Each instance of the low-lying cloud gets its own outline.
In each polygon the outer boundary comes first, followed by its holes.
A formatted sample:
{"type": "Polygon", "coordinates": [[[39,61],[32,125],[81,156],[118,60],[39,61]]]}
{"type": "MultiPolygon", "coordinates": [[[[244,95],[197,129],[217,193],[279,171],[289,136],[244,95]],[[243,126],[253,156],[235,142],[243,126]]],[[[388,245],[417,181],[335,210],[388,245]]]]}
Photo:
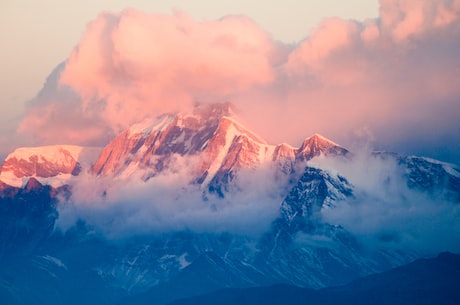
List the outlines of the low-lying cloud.
{"type": "MultiPolygon", "coordinates": [[[[59,213],[57,228],[66,231],[82,220],[97,232],[112,240],[118,240],[133,236],[152,235],[182,231],[191,231],[199,233],[229,233],[256,238],[269,231],[275,219],[280,216],[280,207],[289,190],[287,178],[281,182],[274,168],[263,166],[253,169],[240,170],[224,199],[209,193],[202,186],[192,183],[196,158],[176,156],[168,169],[144,182],[145,172],[139,170],[128,179],[82,174],[73,182],[73,194],[69,201],[63,201],[58,205],[59,213]]],[[[354,197],[335,203],[335,208],[323,208],[320,215],[322,221],[343,227],[371,249],[390,249],[405,250],[425,255],[432,255],[442,251],[459,252],[460,222],[460,204],[444,196],[445,185],[439,184],[437,189],[410,188],[408,184],[407,171],[395,154],[374,154],[361,145],[351,159],[337,159],[320,156],[308,162],[309,166],[316,167],[346,178],[352,186],[354,197]]],[[[303,237],[305,243],[323,243],[325,236],[308,236],[303,237]]]]}
{"type": "Polygon", "coordinates": [[[211,232],[215,233],[226,232],[249,236],[258,236],[268,230],[272,221],[279,215],[279,206],[282,199],[281,185],[269,177],[274,177],[274,170],[261,168],[257,171],[243,169],[232,184],[232,191],[226,194],[225,199],[209,193],[199,185],[190,183],[194,175],[188,170],[193,162],[192,158],[179,156],[169,169],[146,181],[143,180],[141,171],[132,176],[128,180],[102,176],[86,175],[79,177],[73,186],[72,196],[69,201],[58,204],[59,216],[57,227],[65,231],[81,220],[108,238],[118,239],[135,235],[157,234],[187,230],[198,232],[211,232]]]}
{"type": "MultiPolygon", "coordinates": [[[[460,204],[448,197],[443,196],[446,185],[434,186],[438,189],[409,188],[407,181],[407,171],[397,158],[393,155],[385,154],[371,154],[362,148],[361,153],[355,154],[353,160],[334,160],[319,158],[312,160],[313,165],[342,175],[347,178],[354,187],[355,198],[338,203],[335,208],[322,210],[322,217],[325,222],[340,225],[351,232],[365,244],[373,248],[402,249],[418,252],[425,255],[432,255],[444,251],[460,252],[458,241],[460,236],[460,204]]],[[[420,176],[415,179],[427,179],[429,176],[420,176]]]]}

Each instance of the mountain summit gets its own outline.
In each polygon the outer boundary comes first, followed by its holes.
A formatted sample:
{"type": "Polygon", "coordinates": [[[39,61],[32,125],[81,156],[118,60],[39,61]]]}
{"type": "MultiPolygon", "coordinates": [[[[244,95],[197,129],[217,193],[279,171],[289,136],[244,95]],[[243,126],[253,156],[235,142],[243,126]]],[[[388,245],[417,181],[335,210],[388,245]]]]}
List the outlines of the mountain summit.
{"type": "Polygon", "coordinates": [[[300,162],[304,163],[314,157],[318,156],[322,153],[326,155],[345,155],[348,151],[335,143],[317,134],[305,140],[300,148],[295,148],[286,144],[274,145],[269,144],[264,140],[243,126],[234,118],[231,103],[197,105],[192,113],[165,114],[155,119],[147,119],[123,132],[107,145],[92,167],[92,171],[97,175],[114,175],[120,177],[126,177],[140,170],[144,171],[144,179],[149,179],[168,167],[174,155],[183,156],[198,156],[199,160],[194,169],[194,176],[192,180],[204,185],[216,185],[229,182],[237,171],[242,168],[254,168],[263,164],[278,164],[284,172],[289,173],[293,171],[296,164],[300,162]]]}
{"type": "Polygon", "coordinates": [[[19,187],[26,184],[29,178],[33,177],[45,184],[65,184],[67,179],[71,176],[77,176],[83,170],[88,170],[90,165],[100,152],[100,148],[92,148],[70,145],[50,145],[52,146],[30,147],[25,147],[19,148],[7,156],[0,168],[0,180],[9,185],[19,187]]]}
{"type": "Polygon", "coordinates": [[[118,135],[102,149],[66,145],[20,148],[8,156],[1,166],[0,181],[6,184],[17,187],[23,186],[32,176],[42,183],[57,186],[67,184],[69,179],[83,171],[97,175],[110,176],[125,180],[135,174],[147,180],[170,168],[178,157],[190,159],[190,182],[199,184],[222,195],[223,190],[241,169],[255,169],[261,166],[275,167],[278,176],[289,175],[306,166],[307,161],[322,154],[330,157],[347,155],[348,151],[339,145],[317,134],[305,139],[299,149],[285,143],[277,145],[270,144],[239,123],[235,115],[234,107],[230,102],[217,104],[197,104],[190,113],[167,113],[155,118],[146,119],[132,126],[118,135]]]}
{"type": "Polygon", "coordinates": [[[202,161],[197,170],[199,178],[204,181],[208,175],[217,172],[224,162],[226,157],[235,149],[236,142],[250,142],[256,146],[266,145],[263,141],[238,123],[232,117],[231,104],[196,105],[192,113],[165,114],[155,119],[147,119],[125,131],[118,136],[106,146],[92,168],[93,172],[98,175],[108,175],[125,176],[137,169],[147,170],[146,179],[157,174],[161,170],[167,167],[171,157],[175,155],[188,156],[202,155],[202,161]]]}
{"type": "Polygon", "coordinates": [[[345,156],[350,152],[348,150],[318,134],[314,134],[314,135],[304,140],[301,146],[297,151],[297,158],[304,160],[309,160],[322,154],[326,155],[336,156],[340,156],[338,155],[345,156]]]}

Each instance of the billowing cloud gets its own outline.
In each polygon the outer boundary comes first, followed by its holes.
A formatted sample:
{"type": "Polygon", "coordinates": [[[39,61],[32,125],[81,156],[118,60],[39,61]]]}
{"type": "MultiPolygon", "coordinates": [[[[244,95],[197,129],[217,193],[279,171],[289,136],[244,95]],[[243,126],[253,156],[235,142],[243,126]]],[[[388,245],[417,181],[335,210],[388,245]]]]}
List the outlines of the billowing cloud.
{"type": "Polygon", "coordinates": [[[460,7],[460,2],[456,0],[452,1],[448,1],[438,0],[434,1],[426,0],[419,1],[413,0],[380,0],[381,6],[380,10],[382,31],[392,36],[393,39],[400,41],[408,38],[436,28],[445,26],[457,20],[460,7]]]}
{"type": "Polygon", "coordinates": [[[109,140],[115,135],[113,129],[101,120],[99,111],[85,111],[82,107],[82,99],[72,90],[68,87],[59,86],[58,82],[65,64],[59,64],[47,79],[43,88],[33,100],[28,103],[24,118],[19,125],[18,131],[22,136],[20,140],[24,146],[29,146],[60,143],[63,144],[76,144],[90,146],[97,146],[109,140]]]}
{"type": "Polygon", "coordinates": [[[460,145],[460,64],[460,0],[380,0],[380,17],[362,22],[335,18],[326,19],[296,46],[273,41],[270,35],[249,19],[241,16],[230,16],[217,20],[196,21],[180,11],[171,15],[149,14],[130,9],[117,14],[104,13],[89,25],[81,40],[56,77],[55,86],[47,88],[46,96],[39,96],[29,104],[19,131],[33,136],[38,142],[69,141],[75,144],[104,144],[114,134],[147,116],[155,116],[167,111],[185,110],[195,101],[208,102],[233,101],[239,108],[246,124],[270,142],[288,142],[296,146],[307,136],[317,131],[345,145],[350,145],[364,129],[373,138],[378,148],[413,154],[424,154],[460,164],[460,145]]]}
{"type": "MultiPolygon", "coordinates": [[[[307,135],[317,131],[345,145],[353,144],[361,130],[366,130],[376,142],[378,148],[413,154],[425,154],[459,163],[460,147],[459,124],[457,118],[460,114],[460,67],[459,63],[460,45],[460,30],[458,1],[381,1],[380,18],[361,22],[349,20],[331,19],[324,20],[310,35],[288,54],[287,60],[271,87],[240,98],[248,105],[253,100],[271,101],[267,104],[272,110],[268,111],[272,128],[266,134],[275,141],[286,141],[286,134],[292,135],[289,141],[295,145],[307,135]]],[[[253,107],[249,107],[248,122],[261,110],[256,102],[253,107]]],[[[254,123],[257,129],[263,132],[267,128],[263,126],[268,116],[254,123]]]]}
{"type": "MultiPolygon", "coordinates": [[[[66,99],[52,100],[27,116],[23,124],[23,129],[33,129],[41,125],[44,129],[57,127],[55,123],[50,120],[52,111],[70,115],[78,119],[100,120],[115,131],[119,131],[147,116],[154,116],[165,112],[185,109],[199,99],[213,98],[221,101],[223,97],[259,84],[270,82],[274,74],[270,59],[275,52],[275,47],[268,34],[246,17],[231,16],[215,21],[195,21],[184,13],[178,12],[173,15],[163,15],[149,14],[130,9],[117,14],[104,13],[91,23],[60,73],[56,91],[60,92],[67,87],[77,95],[79,105],[66,105],[67,110],[59,109],[66,99]]],[[[90,129],[88,133],[80,132],[82,136],[94,137],[90,129]]]]}

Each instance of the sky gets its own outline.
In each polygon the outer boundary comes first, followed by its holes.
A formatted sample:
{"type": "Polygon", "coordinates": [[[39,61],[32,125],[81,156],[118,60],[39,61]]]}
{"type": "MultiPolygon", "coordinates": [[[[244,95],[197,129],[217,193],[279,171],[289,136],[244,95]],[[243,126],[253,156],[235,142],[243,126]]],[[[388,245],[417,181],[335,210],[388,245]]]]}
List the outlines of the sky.
{"type": "Polygon", "coordinates": [[[338,16],[345,18],[355,18],[359,20],[377,16],[378,1],[360,0],[353,0],[354,5],[334,0],[323,1],[311,0],[299,2],[294,0],[278,1],[245,1],[241,0],[223,1],[197,0],[193,1],[175,0],[171,1],[123,0],[102,0],[98,1],[82,0],[77,5],[74,1],[62,0],[28,1],[24,0],[0,0],[0,35],[3,41],[0,51],[0,65],[3,71],[0,75],[0,95],[1,109],[0,118],[3,123],[0,126],[1,147],[9,146],[1,154],[2,158],[8,150],[13,149],[16,145],[8,145],[11,139],[18,120],[23,114],[25,103],[36,95],[42,87],[47,77],[58,64],[68,58],[72,50],[76,46],[88,23],[96,18],[100,13],[105,11],[118,12],[126,8],[136,8],[146,12],[171,13],[175,10],[182,10],[198,20],[217,19],[230,14],[244,14],[253,19],[277,39],[287,43],[295,43],[305,38],[309,31],[325,17],[338,16]]]}
{"type": "Polygon", "coordinates": [[[212,2],[208,1],[164,1],[160,4],[146,1],[81,1],[78,5],[65,1],[46,1],[36,2],[3,0],[0,4],[0,33],[3,40],[0,57],[2,67],[0,97],[2,105],[0,135],[2,157],[16,146],[54,144],[103,145],[121,130],[145,117],[158,115],[165,111],[186,109],[193,101],[210,102],[230,100],[241,109],[241,116],[247,125],[271,143],[287,142],[295,146],[315,131],[348,147],[364,142],[376,149],[391,150],[405,154],[425,155],[460,165],[460,63],[459,23],[460,1],[434,0],[355,0],[351,3],[337,0],[321,1],[288,1],[270,3],[255,1],[212,2]],[[48,77],[45,87],[37,94],[48,77]],[[66,63],[55,69],[65,59],[66,63]]]}
{"type": "Polygon", "coordinates": [[[304,38],[308,33],[322,18],[336,16],[361,19],[377,16],[378,5],[376,1],[353,0],[353,5],[335,0],[319,1],[311,0],[299,2],[294,0],[280,1],[245,1],[241,0],[225,1],[196,0],[192,1],[177,0],[173,1],[151,1],[145,0],[123,1],[102,0],[98,1],[83,0],[76,4],[67,0],[45,0],[41,2],[21,0],[1,0],[0,5],[0,33],[3,41],[1,50],[0,63],[4,71],[0,77],[2,101],[8,112],[2,111],[2,115],[11,118],[20,113],[26,100],[33,98],[41,88],[46,78],[56,65],[68,57],[73,48],[78,42],[88,23],[104,11],[117,12],[130,7],[149,12],[170,13],[174,10],[183,10],[198,20],[209,19],[217,19],[230,14],[243,14],[249,16],[272,34],[274,38],[289,43],[297,42],[304,38]]]}

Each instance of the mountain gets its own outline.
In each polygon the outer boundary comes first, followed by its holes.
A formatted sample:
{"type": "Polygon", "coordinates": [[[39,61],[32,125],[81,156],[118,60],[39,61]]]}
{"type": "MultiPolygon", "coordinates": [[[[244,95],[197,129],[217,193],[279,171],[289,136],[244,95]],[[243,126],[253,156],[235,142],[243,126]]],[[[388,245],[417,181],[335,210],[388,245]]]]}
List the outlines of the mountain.
{"type": "Polygon", "coordinates": [[[19,187],[27,183],[30,177],[33,177],[44,184],[53,185],[63,185],[72,176],[76,176],[85,170],[89,169],[91,163],[100,152],[100,148],[91,148],[68,145],[52,145],[54,146],[28,147],[19,148],[7,156],[0,168],[0,181],[11,186],[19,187]]]}
{"type": "Polygon", "coordinates": [[[456,202],[460,202],[460,170],[450,164],[428,158],[411,156],[404,158],[400,158],[399,162],[404,169],[407,179],[409,187],[418,189],[429,194],[430,197],[435,198],[445,198],[450,201],[456,202]]]}
{"type": "Polygon", "coordinates": [[[454,211],[460,197],[460,171],[452,165],[421,157],[405,157],[388,153],[375,153],[369,158],[384,167],[391,164],[391,171],[382,171],[378,167],[366,172],[367,180],[377,179],[379,189],[364,187],[354,183],[354,167],[363,167],[355,154],[318,134],[307,137],[298,148],[285,143],[276,145],[268,143],[240,124],[230,103],[196,106],[191,113],[166,114],[154,119],[147,119],[122,132],[102,149],[60,145],[18,149],[7,157],[1,168],[0,179],[0,296],[12,304],[149,304],[165,304],[178,298],[193,296],[228,287],[251,287],[286,284],[318,289],[347,283],[357,278],[384,271],[408,263],[421,255],[416,250],[380,241],[368,244],[342,223],[323,217],[329,211],[354,212],[354,206],[383,201],[406,206],[414,198],[446,205],[454,211]],[[124,232],[120,237],[107,236],[104,226],[124,232]],[[226,221],[241,223],[246,228],[229,230],[226,221]],[[209,222],[214,226],[189,226],[192,220],[199,224],[209,222]],[[263,232],[248,233],[253,227],[263,227],[263,232]],[[122,195],[121,203],[114,201],[113,193],[122,195]],[[73,291],[74,286],[82,287],[79,293],[73,291]],[[180,176],[181,184],[172,178],[180,176]],[[167,225],[180,222],[178,227],[167,225]]]}
{"type": "Polygon", "coordinates": [[[233,106],[229,103],[221,104],[197,105],[192,113],[166,114],[154,120],[146,120],[123,132],[107,145],[93,165],[92,170],[96,175],[114,175],[118,177],[128,177],[134,173],[144,172],[143,179],[147,180],[170,167],[176,156],[187,157],[199,156],[198,160],[193,167],[191,180],[222,196],[225,190],[240,169],[256,168],[261,165],[269,163],[278,166],[279,171],[288,174],[294,172],[296,167],[303,168],[308,160],[321,154],[328,156],[346,156],[349,152],[344,148],[321,136],[316,134],[306,139],[298,149],[287,144],[271,145],[238,123],[234,116],[233,106]]]}
{"type": "Polygon", "coordinates": [[[222,186],[226,186],[240,168],[252,168],[270,159],[274,147],[267,144],[232,118],[232,105],[228,103],[211,105],[197,105],[191,114],[166,114],[154,120],[147,120],[134,126],[122,133],[106,146],[92,168],[94,173],[100,175],[113,175],[120,178],[127,178],[134,173],[142,173],[142,179],[147,180],[172,167],[177,156],[197,159],[192,162],[190,180],[208,187],[212,191],[223,197],[222,186]]]}
{"type": "Polygon", "coordinates": [[[209,305],[213,304],[226,305],[264,304],[269,305],[281,304],[286,305],[309,304],[313,305],[344,304],[351,304],[355,305],[364,304],[376,304],[387,305],[400,304],[447,305],[460,303],[460,254],[443,253],[434,258],[417,260],[411,263],[386,272],[364,277],[342,286],[314,290],[285,285],[280,285],[268,287],[262,287],[243,289],[230,289],[220,290],[207,295],[172,302],[171,305],[209,305]]]}
{"type": "Polygon", "coordinates": [[[216,190],[222,195],[220,187],[227,186],[240,169],[256,168],[261,165],[269,163],[277,167],[280,172],[290,175],[297,169],[303,170],[307,161],[322,154],[331,157],[348,156],[349,152],[339,145],[317,134],[305,139],[298,149],[287,144],[271,145],[237,122],[232,103],[220,104],[197,104],[191,113],[165,114],[154,119],[146,119],[123,132],[102,149],[65,145],[19,148],[5,158],[0,171],[0,182],[17,187],[24,185],[29,177],[34,177],[45,184],[62,185],[71,176],[76,176],[83,170],[90,170],[94,175],[114,176],[122,179],[141,173],[145,181],[170,167],[177,156],[184,157],[198,157],[193,167],[191,181],[216,190]]]}
{"type": "Polygon", "coordinates": [[[349,154],[348,150],[318,134],[316,134],[304,140],[300,148],[295,151],[296,160],[309,160],[322,154],[326,156],[345,156],[349,154]]]}

